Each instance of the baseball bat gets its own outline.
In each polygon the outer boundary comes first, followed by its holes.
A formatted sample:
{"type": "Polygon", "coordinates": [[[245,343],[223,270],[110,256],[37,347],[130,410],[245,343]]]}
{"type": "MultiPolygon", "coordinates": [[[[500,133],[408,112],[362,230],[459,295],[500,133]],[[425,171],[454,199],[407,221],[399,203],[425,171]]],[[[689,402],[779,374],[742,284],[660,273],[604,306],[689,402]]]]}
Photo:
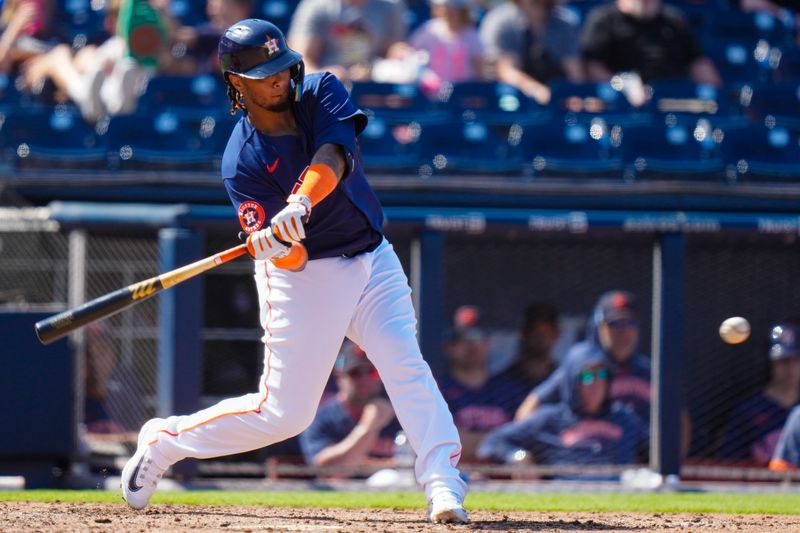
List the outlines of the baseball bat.
{"type": "Polygon", "coordinates": [[[247,253],[247,244],[245,243],[146,280],[127,286],[106,294],[72,309],[67,310],[42,320],[35,324],[36,335],[41,343],[47,345],[65,336],[69,333],[91,322],[111,316],[124,309],[143,301],[164,290],[241,256],[247,253]]]}

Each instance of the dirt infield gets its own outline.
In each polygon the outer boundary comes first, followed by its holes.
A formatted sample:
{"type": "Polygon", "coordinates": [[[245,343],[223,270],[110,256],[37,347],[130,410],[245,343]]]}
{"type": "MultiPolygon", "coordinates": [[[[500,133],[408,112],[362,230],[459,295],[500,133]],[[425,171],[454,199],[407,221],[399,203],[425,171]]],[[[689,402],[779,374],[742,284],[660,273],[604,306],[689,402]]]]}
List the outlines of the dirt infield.
{"type": "Polygon", "coordinates": [[[38,532],[110,532],[119,533],[180,532],[248,532],[271,531],[382,532],[459,531],[581,531],[590,530],[614,532],[673,530],[678,531],[800,531],[800,516],[729,515],[646,513],[594,513],[472,511],[470,524],[463,526],[433,525],[425,523],[422,510],[366,510],[274,508],[255,506],[209,506],[155,505],[142,512],[132,511],[122,504],[72,503],[34,503],[0,502],[0,531],[5,533],[38,532]]]}

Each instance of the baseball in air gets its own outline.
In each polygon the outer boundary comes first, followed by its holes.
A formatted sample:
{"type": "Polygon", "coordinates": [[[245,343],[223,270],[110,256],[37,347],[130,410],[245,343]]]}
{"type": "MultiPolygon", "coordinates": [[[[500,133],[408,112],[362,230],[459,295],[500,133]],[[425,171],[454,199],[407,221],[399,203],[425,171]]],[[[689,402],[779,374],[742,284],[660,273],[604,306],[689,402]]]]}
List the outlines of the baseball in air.
{"type": "Polygon", "coordinates": [[[729,344],[738,344],[744,342],[749,337],[751,330],[749,322],[744,317],[729,317],[720,324],[719,333],[723,341],[729,344]]]}

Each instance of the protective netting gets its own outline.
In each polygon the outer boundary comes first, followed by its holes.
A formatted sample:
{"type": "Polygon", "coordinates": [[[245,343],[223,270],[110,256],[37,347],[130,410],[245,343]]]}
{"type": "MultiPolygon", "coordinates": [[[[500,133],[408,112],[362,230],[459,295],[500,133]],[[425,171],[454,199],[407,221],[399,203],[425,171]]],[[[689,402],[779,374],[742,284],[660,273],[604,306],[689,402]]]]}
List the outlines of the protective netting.
{"type": "MultiPolygon", "coordinates": [[[[739,404],[766,389],[777,368],[781,376],[789,372],[769,359],[767,335],[772,325],[797,318],[800,287],[796,282],[800,261],[795,238],[737,233],[687,236],[686,261],[685,353],[681,372],[683,407],[692,425],[686,454],[689,477],[752,478],[754,474],[738,474],[730,466],[757,466],[763,478],[772,478],[764,468],[782,420],[779,413],[757,409],[748,418],[736,415],[739,404]],[[717,330],[723,318],[737,315],[747,317],[752,326],[752,338],[740,345],[723,344],[717,330]],[[748,422],[772,417],[776,420],[759,435],[748,422]]],[[[481,234],[446,233],[444,245],[439,316],[442,326],[442,352],[425,354],[447,364],[445,344],[457,310],[465,304],[475,306],[480,312],[479,326],[489,332],[489,371],[497,375],[514,362],[519,346],[519,330],[525,308],[533,302],[549,302],[558,310],[561,332],[551,356],[559,363],[573,344],[584,339],[597,298],[608,289],[625,289],[638,298],[639,352],[649,358],[651,350],[654,235],[591,230],[578,234],[489,230],[481,234]]],[[[31,210],[0,218],[0,294],[4,303],[70,305],[83,292],[83,302],[159,273],[159,249],[156,235],[145,230],[111,234],[88,231],[76,234],[58,230],[31,210]],[[83,267],[70,269],[70,259],[83,267]]],[[[75,345],[84,364],[82,421],[94,442],[129,441],[142,422],[154,414],[158,392],[158,297],[85,328],[75,345]]],[[[256,389],[264,359],[252,262],[242,257],[202,275],[205,299],[202,335],[201,407],[256,389]]],[[[408,274],[414,267],[414,234],[403,228],[389,229],[389,236],[408,274]]],[[[207,255],[232,246],[232,236],[208,232],[204,249],[207,255]]],[[[538,475],[559,477],[558,466],[544,464],[538,475]]],[[[475,475],[495,475],[485,462],[474,469],[475,475]]],[[[638,465],[647,462],[646,453],[635,458],[638,465]]],[[[789,386],[800,389],[800,375],[789,386]]]]}

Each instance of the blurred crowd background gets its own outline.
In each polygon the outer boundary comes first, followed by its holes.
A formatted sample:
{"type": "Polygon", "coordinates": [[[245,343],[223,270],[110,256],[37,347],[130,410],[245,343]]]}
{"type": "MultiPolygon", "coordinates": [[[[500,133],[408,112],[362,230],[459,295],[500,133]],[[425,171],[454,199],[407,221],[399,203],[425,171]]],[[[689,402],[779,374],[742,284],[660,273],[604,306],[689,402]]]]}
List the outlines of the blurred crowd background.
{"type": "Polygon", "coordinates": [[[374,117],[361,140],[368,170],[409,175],[502,175],[522,178],[565,176],[616,178],[627,181],[654,178],[693,179],[720,182],[797,180],[800,79],[796,4],[788,0],[673,0],[558,1],[550,0],[342,0],[337,2],[280,0],[139,1],[101,0],[16,0],[3,3],[0,51],[0,140],[6,168],[125,170],[140,169],[214,171],[232,123],[214,50],[221,32],[236,20],[250,16],[269,18],[286,32],[291,46],[303,54],[308,72],[328,69],[347,83],[357,104],[374,117]]]}

